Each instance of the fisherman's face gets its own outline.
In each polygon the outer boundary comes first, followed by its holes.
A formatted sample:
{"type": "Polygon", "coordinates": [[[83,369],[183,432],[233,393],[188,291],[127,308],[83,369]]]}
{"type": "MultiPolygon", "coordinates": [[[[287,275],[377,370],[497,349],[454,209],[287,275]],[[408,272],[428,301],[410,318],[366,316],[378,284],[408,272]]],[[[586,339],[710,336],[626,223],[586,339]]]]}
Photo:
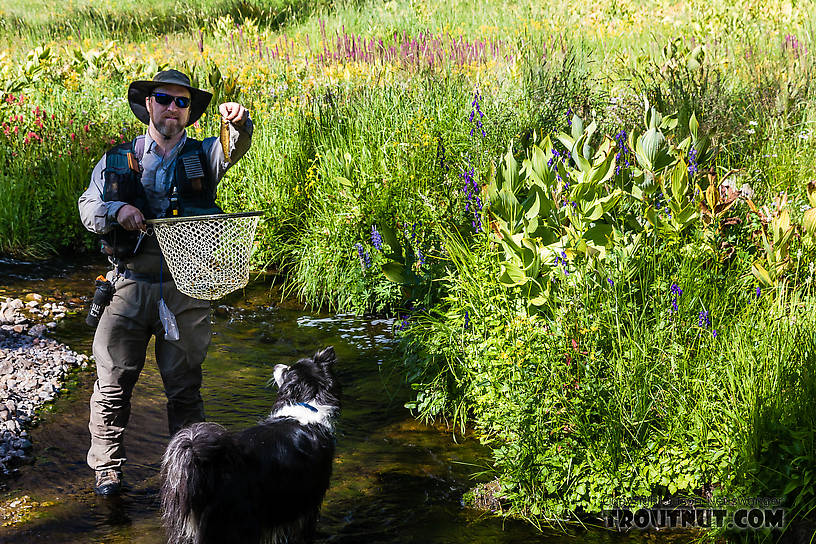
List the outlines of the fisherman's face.
{"type": "Polygon", "coordinates": [[[156,131],[167,139],[170,139],[177,135],[185,129],[190,113],[190,107],[182,108],[178,107],[175,100],[170,101],[167,105],[160,104],[155,97],[156,93],[160,93],[177,97],[184,97],[188,99],[191,97],[189,90],[184,87],[176,85],[167,85],[158,87],[146,98],[146,106],[149,113],[151,124],[155,127],[156,131]]]}

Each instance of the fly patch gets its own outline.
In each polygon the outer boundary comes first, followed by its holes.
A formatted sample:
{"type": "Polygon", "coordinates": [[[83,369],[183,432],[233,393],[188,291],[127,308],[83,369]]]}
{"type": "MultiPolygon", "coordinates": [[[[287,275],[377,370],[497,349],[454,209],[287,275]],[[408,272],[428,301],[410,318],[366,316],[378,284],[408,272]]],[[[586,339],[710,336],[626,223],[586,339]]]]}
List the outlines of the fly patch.
{"type": "Polygon", "coordinates": [[[204,174],[200,160],[197,155],[192,155],[181,158],[186,176],[188,179],[203,178],[204,174]]]}

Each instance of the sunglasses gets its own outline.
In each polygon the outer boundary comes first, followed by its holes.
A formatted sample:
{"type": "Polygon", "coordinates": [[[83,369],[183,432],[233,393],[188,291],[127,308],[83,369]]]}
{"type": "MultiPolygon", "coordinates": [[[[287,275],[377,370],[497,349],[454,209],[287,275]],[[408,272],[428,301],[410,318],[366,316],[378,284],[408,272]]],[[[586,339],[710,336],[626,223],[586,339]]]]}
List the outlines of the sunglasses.
{"type": "Polygon", "coordinates": [[[191,99],[187,97],[180,96],[176,96],[160,92],[156,92],[151,95],[157,103],[163,106],[169,106],[171,102],[175,101],[176,106],[179,108],[184,109],[189,107],[191,99]]]}

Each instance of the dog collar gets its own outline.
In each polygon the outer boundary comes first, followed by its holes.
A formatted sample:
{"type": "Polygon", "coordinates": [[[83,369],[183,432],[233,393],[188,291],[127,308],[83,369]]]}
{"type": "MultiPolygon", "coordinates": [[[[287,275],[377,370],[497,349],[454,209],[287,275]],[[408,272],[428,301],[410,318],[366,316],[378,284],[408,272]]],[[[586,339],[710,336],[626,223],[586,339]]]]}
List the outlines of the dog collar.
{"type": "Polygon", "coordinates": [[[300,402],[296,404],[303,407],[304,407],[308,409],[313,412],[318,412],[318,409],[305,402],[300,402]]]}

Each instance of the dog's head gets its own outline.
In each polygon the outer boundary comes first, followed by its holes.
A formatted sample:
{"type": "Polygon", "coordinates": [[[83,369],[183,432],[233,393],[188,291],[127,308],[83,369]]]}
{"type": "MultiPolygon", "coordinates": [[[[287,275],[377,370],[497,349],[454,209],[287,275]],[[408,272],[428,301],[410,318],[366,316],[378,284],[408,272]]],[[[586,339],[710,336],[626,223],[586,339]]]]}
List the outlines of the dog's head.
{"type": "Polygon", "coordinates": [[[336,362],[336,355],[334,350],[331,346],[317,352],[313,357],[301,359],[290,366],[279,364],[274,367],[274,380],[279,389],[277,403],[292,404],[301,402],[306,403],[316,402],[317,404],[339,408],[340,396],[340,387],[334,375],[334,366],[336,362]]]}

